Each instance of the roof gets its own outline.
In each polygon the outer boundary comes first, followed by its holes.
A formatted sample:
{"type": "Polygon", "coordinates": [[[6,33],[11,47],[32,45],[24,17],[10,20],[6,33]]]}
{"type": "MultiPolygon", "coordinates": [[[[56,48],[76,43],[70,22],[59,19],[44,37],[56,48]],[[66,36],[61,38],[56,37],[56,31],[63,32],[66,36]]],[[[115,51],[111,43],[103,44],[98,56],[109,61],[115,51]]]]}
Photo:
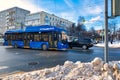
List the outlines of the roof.
{"type": "Polygon", "coordinates": [[[62,31],[66,32],[67,31],[61,28],[59,28],[55,26],[43,25],[40,26],[27,26],[25,30],[11,30],[4,32],[7,33],[16,33],[29,32],[41,32],[54,31],[62,32],[62,31]]]}
{"type": "Polygon", "coordinates": [[[22,30],[10,30],[8,31],[4,32],[6,33],[21,33],[25,31],[22,30]]]}
{"type": "Polygon", "coordinates": [[[43,25],[39,26],[30,26],[26,27],[25,32],[39,32],[43,31],[41,32],[54,31],[59,31],[57,32],[65,31],[66,32],[64,29],[56,27],[56,26],[43,25]]]}

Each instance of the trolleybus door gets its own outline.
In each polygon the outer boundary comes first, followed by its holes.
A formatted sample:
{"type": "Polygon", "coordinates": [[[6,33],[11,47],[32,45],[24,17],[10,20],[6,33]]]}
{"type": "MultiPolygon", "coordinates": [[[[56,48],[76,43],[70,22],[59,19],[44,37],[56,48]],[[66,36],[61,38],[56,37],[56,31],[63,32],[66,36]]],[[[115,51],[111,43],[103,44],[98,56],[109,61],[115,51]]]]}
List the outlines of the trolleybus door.
{"type": "Polygon", "coordinates": [[[57,48],[57,34],[53,32],[49,34],[49,47],[52,48],[57,48]]]}
{"type": "Polygon", "coordinates": [[[30,34],[25,33],[24,35],[23,33],[24,39],[24,48],[30,48],[30,41],[29,37],[30,39],[30,34]]]}
{"type": "Polygon", "coordinates": [[[8,35],[8,45],[12,45],[12,34],[8,34],[7,37],[8,35]]]}

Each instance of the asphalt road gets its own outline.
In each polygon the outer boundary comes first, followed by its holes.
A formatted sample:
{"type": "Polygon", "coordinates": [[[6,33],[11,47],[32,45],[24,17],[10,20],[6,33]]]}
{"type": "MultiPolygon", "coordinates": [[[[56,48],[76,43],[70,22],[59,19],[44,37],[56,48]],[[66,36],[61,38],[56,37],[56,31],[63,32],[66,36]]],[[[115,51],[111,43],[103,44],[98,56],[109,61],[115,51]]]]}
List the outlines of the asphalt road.
{"type": "MultiPolygon", "coordinates": [[[[58,65],[63,65],[65,61],[69,60],[75,62],[77,61],[86,62],[92,61],[95,57],[99,57],[103,59],[104,61],[104,48],[94,47],[93,47],[88,50],[83,50],[79,48],[73,48],[72,50],[62,51],[44,51],[40,50],[26,49],[15,49],[11,47],[4,46],[0,46],[0,75],[4,74],[19,71],[17,72],[22,71],[29,71],[36,70],[44,68],[52,67],[58,65]]],[[[120,49],[118,48],[116,49],[109,49],[109,60],[112,61],[120,60],[120,49]]]]}

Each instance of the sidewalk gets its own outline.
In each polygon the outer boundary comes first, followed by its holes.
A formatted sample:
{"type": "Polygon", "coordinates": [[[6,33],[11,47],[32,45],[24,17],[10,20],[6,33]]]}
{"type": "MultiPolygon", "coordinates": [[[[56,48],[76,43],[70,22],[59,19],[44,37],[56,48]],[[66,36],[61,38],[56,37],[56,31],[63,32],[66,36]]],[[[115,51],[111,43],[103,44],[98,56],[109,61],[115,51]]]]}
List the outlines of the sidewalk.
{"type": "MultiPolygon", "coordinates": [[[[113,42],[113,43],[112,45],[109,41],[108,44],[109,48],[120,48],[120,42],[113,42]]],[[[104,43],[99,43],[97,44],[93,45],[99,47],[104,47],[104,43]]]]}

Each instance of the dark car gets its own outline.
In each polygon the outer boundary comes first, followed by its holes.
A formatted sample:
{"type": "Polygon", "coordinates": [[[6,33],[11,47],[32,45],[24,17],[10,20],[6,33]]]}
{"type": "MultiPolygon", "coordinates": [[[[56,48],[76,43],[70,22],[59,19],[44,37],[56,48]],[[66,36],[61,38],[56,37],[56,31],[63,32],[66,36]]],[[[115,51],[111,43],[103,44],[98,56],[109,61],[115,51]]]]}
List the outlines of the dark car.
{"type": "Polygon", "coordinates": [[[79,47],[83,49],[88,49],[93,46],[93,44],[92,40],[87,38],[81,39],[78,40],[78,38],[74,38],[71,42],[68,42],[70,48],[75,47],[79,47]]]}

